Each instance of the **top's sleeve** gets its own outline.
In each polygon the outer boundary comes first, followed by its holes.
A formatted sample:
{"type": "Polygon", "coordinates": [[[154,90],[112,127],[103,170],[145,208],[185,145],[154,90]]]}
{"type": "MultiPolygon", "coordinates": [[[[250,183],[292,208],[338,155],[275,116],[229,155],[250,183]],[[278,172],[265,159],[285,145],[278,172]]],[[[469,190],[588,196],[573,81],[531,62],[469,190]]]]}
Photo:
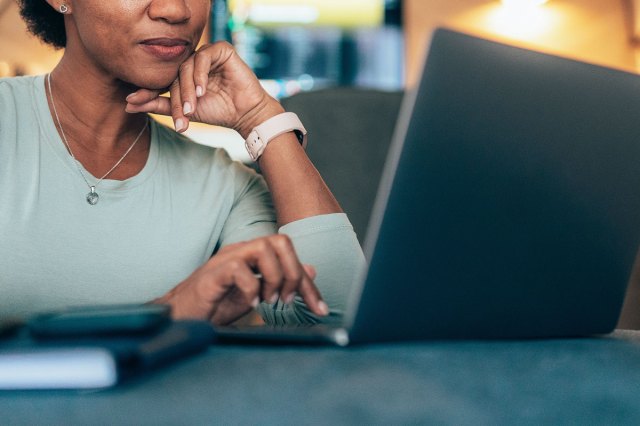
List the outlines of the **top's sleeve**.
{"type": "Polygon", "coordinates": [[[276,217],[271,196],[263,177],[245,165],[235,162],[230,164],[230,172],[234,174],[232,180],[234,187],[233,194],[233,203],[224,224],[215,252],[223,246],[243,241],[247,241],[264,236],[275,234],[277,230],[276,217]]]}
{"type": "Polygon", "coordinates": [[[287,234],[291,239],[297,254],[301,262],[314,266],[317,272],[315,282],[330,310],[330,316],[321,318],[312,314],[299,297],[289,306],[280,301],[273,305],[262,303],[257,309],[266,323],[273,325],[297,325],[336,322],[342,321],[356,278],[363,269],[365,264],[363,253],[351,224],[344,213],[327,214],[310,217],[289,223],[278,229],[271,196],[263,177],[240,163],[230,164],[234,188],[231,209],[223,227],[216,250],[223,246],[277,233],[287,234]]]}
{"type": "Polygon", "coordinates": [[[336,323],[340,322],[351,299],[356,281],[365,267],[365,259],[363,253],[351,224],[344,212],[310,217],[289,223],[279,229],[279,233],[287,234],[291,239],[301,262],[315,267],[317,272],[315,282],[330,310],[329,317],[315,316],[297,296],[292,306],[279,302],[274,305],[263,303],[258,306],[259,313],[268,325],[299,325],[321,323],[336,323]]]}

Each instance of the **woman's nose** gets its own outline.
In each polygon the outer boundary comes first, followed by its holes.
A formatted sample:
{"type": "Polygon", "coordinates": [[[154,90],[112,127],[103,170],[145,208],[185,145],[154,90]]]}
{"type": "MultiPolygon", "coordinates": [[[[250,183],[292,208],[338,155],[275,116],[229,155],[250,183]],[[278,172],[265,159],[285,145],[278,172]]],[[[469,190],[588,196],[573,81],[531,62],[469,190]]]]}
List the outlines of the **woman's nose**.
{"type": "Polygon", "coordinates": [[[178,24],[189,20],[191,16],[191,10],[188,4],[188,0],[152,0],[148,9],[148,13],[151,19],[156,20],[163,20],[171,24],[178,24]]]}

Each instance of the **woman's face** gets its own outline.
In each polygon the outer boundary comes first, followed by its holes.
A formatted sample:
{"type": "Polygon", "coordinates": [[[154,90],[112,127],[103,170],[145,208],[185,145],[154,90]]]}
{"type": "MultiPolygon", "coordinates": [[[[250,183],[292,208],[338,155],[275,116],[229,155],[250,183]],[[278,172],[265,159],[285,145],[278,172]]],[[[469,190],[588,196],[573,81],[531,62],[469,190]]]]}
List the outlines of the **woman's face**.
{"type": "Polygon", "coordinates": [[[211,0],[71,0],[71,13],[68,17],[66,54],[74,56],[76,60],[86,60],[108,75],[139,87],[154,89],[166,88],[176,77],[180,64],[187,59],[197,46],[210,12],[211,0]]]}

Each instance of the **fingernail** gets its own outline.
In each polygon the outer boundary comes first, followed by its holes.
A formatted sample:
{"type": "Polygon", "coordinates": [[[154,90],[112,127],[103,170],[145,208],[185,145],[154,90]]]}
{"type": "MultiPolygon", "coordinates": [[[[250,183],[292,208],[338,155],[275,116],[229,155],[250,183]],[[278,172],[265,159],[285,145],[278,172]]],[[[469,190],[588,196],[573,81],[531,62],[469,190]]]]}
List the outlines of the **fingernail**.
{"type": "Polygon", "coordinates": [[[127,101],[135,95],[135,93],[130,93],[132,94],[127,95],[127,97],[125,98],[127,101]]]}
{"type": "Polygon", "coordinates": [[[260,301],[259,298],[260,297],[255,297],[257,298],[254,298],[251,304],[251,305],[254,309],[258,306],[260,301]]]}
{"type": "Polygon", "coordinates": [[[182,119],[177,119],[175,122],[175,130],[179,132],[183,130],[184,126],[184,120],[182,119]]]}
{"type": "Polygon", "coordinates": [[[270,305],[271,304],[276,304],[279,298],[279,293],[277,292],[275,292],[271,297],[269,300],[270,305]]]}
{"type": "Polygon", "coordinates": [[[204,95],[204,91],[203,87],[198,85],[196,88],[196,96],[199,97],[203,96],[204,95]]]}
{"type": "Polygon", "coordinates": [[[185,114],[186,115],[191,113],[192,111],[192,107],[190,103],[191,102],[185,102],[183,106],[183,114],[185,114]]]}
{"type": "Polygon", "coordinates": [[[290,304],[294,301],[295,295],[295,293],[291,293],[284,298],[284,303],[289,304],[290,304]]]}
{"type": "Polygon", "coordinates": [[[329,309],[327,305],[324,301],[319,301],[318,304],[318,310],[319,310],[321,315],[325,316],[329,314],[329,309]]]}

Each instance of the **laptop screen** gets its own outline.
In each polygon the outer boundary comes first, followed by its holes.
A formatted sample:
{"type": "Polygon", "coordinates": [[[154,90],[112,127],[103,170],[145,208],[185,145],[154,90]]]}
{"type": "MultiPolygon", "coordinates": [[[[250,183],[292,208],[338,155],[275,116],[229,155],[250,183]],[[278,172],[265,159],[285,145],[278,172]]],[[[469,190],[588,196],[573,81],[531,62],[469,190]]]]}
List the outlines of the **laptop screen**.
{"type": "Polygon", "coordinates": [[[365,253],[370,264],[353,323],[353,340],[385,340],[440,337],[537,337],[599,334],[612,330],[617,320],[640,238],[640,78],[635,75],[510,46],[440,28],[433,36],[420,84],[413,96],[408,95],[400,116],[365,244],[365,253]]]}

